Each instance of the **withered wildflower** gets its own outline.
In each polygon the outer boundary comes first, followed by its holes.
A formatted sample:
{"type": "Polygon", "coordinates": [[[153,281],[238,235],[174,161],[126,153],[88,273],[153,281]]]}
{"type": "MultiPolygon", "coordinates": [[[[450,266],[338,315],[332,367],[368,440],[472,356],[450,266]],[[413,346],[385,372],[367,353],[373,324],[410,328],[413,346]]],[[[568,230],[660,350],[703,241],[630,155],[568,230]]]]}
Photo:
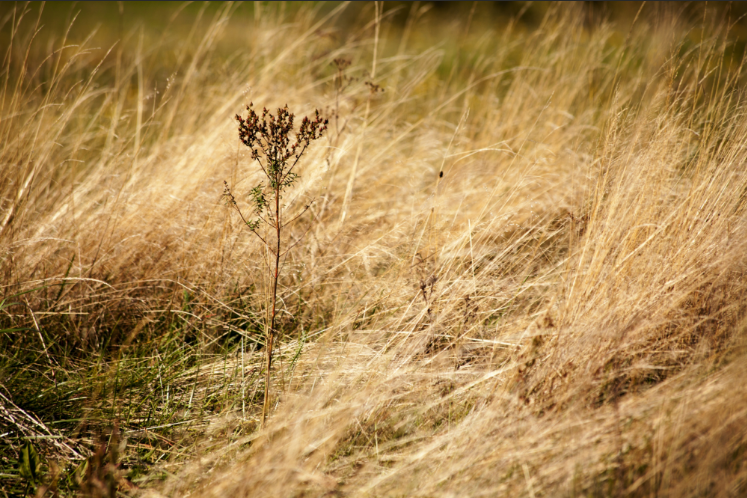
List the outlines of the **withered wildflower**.
{"type": "Polygon", "coordinates": [[[269,328],[265,330],[266,354],[265,388],[262,419],[264,424],[269,407],[270,376],[274,340],[277,336],[276,323],[276,315],[277,291],[281,258],[289,251],[281,252],[281,239],[282,229],[294,222],[308,209],[309,205],[286,222],[284,218],[284,207],[280,202],[283,192],[294,184],[298,176],[294,169],[312,142],[321,138],[327,129],[328,120],[322,117],[317,109],[313,118],[304,117],[298,130],[293,137],[294,123],[294,114],[289,111],[287,106],[278,109],[275,116],[264,107],[260,116],[256,113],[252,102],[247,108],[248,114],[246,118],[237,114],[239,139],[251,152],[252,159],[258,163],[266,178],[267,184],[261,183],[254,187],[249,193],[256,218],[249,220],[245,218],[227,182],[225,182],[224,196],[230,206],[236,209],[244,223],[262,242],[273,257],[274,265],[268,262],[268,269],[271,275],[272,287],[272,300],[270,304],[269,328]],[[274,236],[274,240],[267,236],[263,237],[258,230],[263,223],[274,236]]]}

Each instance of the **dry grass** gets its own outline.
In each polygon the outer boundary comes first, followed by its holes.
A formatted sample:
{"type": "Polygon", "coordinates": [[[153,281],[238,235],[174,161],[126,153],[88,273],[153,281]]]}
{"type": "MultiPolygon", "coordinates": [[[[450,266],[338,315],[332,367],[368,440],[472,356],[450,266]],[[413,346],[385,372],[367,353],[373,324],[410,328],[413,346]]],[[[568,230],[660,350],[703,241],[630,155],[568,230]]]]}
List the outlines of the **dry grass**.
{"type": "MultiPolygon", "coordinates": [[[[0,103],[0,264],[4,285],[0,419],[8,455],[0,464],[10,470],[21,443],[35,437],[49,460],[76,461],[62,446],[80,451],[117,420],[128,444],[120,476],[157,496],[737,496],[746,491],[747,400],[742,383],[747,370],[747,218],[747,127],[741,28],[726,11],[646,5],[635,20],[591,23],[580,5],[552,6],[533,25],[516,20],[494,24],[486,9],[450,21],[416,4],[397,9],[337,4],[330,7],[269,7],[238,22],[235,5],[205,11],[186,35],[124,26],[119,44],[105,30],[86,40],[34,32],[39,6],[12,9],[2,30],[7,44],[0,103]],[[323,107],[331,118],[329,136],[308,152],[290,207],[315,199],[309,216],[292,229],[291,241],[301,240],[287,258],[281,281],[282,335],[273,382],[279,397],[265,428],[257,428],[263,390],[261,329],[269,282],[261,265],[261,248],[220,199],[225,178],[238,194],[258,183],[248,155],[238,145],[234,116],[248,100],[267,108],[287,105],[301,116],[323,107]],[[338,93],[333,59],[351,59],[345,74],[360,78],[338,93]],[[365,80],[382,86],[385,92],[372,92],[365,80]],[[447,42],[429,35],[449,32],[447,42]]],[[[19,488],[15,471],[3,470],[6,493],[19,488]]]]}

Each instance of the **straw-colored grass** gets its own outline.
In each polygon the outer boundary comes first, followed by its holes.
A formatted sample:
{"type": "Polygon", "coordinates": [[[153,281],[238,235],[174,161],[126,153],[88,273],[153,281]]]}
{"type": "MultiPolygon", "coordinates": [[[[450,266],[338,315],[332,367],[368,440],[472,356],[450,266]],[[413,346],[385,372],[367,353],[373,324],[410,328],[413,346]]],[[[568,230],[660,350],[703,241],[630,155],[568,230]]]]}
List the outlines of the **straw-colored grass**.
{"type": "Polygon", "coordinates": [[[225,6],[170,12],[173,29],[111,18],[96,34],[75,24],[69,33],[41,26],[39,5],[6,7],[0,97],[0,264],[4,297],[0,357],[0,484],[4,493],[22,493],[27,486],[14,465],[22,445],[32,442],[44,457],[47,487],[59,465],[61,493],[76,493],[76,467],[88,493],[112,469],[79,470],[80,459],[105,446],[115,424],[123,437],[116,476],[120,491],[172,496],[734,496],[747,494],[747,394],[742,386],[747,370],[747,218],[747,129],[742,29],[728,9],[647,5],[624,16],[596,19],[578,4],[533,8],[534,21],[500,16],[482,4],[440,15],[427,4],[306,6],[225,6]],[[241,203],[260,177],[238,139],[234,117],[250,100],[260,107],[288,106],[302,116],[324,108],[330,133],[308,150],[288,202],[290,211],[314,200],[310,212],[287,232],[292,249],[281,274],[278,352],[272,379],[275,401],[265,427],[258,427],[264,390],[263,337],[270,287],[260,245],[220,199],[226,179],[241,203]],[[334,59],[352,61],[338,71],[334,59]],[[356,78],[341,86],[340,74],[356,78]]]}

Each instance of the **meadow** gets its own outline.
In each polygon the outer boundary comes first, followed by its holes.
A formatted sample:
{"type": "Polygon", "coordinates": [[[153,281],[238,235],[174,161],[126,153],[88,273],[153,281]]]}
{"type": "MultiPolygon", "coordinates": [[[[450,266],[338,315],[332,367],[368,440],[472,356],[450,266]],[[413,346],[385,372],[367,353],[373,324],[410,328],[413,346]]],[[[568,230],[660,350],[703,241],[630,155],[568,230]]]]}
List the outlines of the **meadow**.
{"type": "Polygon", "coordinates": [[[747,492],[747,186],[746,22],[739,4],[504,4],[363,3],[125,4],[3,3],[0,10],[0,485],[3,496],[415,496],[634,497],[744,496],[747,492]],[[251,102],[274,113],[286,105],[299,121],[317,110],[330,121],[323,137],[311,144],[297,167],[298,179],[282,200],[288,213],[304,213],[283,233],[284,255],[278,285],[276,339],[267,422],[262,423],[266,335],[273,305],[267,250],[223,196],[226,181],[241,208],[251,212],[251,193],[263,173],[239,139],[237,120],[251,102]]]}

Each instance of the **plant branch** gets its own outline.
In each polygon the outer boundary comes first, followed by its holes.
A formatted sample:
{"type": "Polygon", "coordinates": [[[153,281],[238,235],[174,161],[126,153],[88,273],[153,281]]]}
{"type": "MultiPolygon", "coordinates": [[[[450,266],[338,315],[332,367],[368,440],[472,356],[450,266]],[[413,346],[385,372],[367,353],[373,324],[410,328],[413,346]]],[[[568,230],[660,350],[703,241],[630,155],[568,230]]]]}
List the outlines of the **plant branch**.
{"type": "Polygon", "coordinates": [[[305,206],[303,210],[296,216],[289,221],[284,224],[283,227],[286,227],[290,225],[304,214],[310,207],[314,200],[312,200],[309,204],[305,206]]]}

